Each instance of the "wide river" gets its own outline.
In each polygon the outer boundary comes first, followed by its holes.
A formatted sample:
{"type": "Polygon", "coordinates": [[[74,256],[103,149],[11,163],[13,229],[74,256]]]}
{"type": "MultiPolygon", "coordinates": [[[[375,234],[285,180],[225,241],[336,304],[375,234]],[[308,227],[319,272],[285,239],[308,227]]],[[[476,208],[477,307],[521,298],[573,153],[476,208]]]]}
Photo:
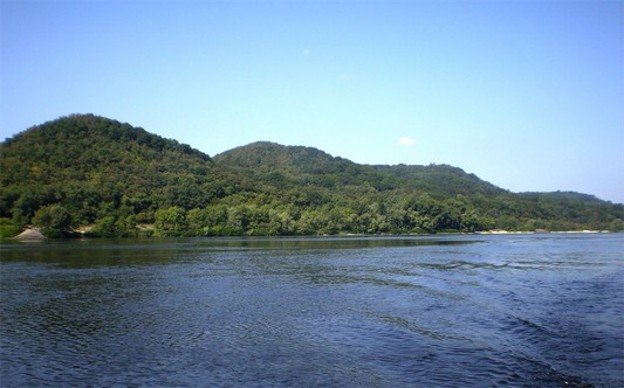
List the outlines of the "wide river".
{"type": "Polygon", "coordinates": [[[80,240],[33,243],[5,243],[0,246],[0,386],[5,387],[30,386],[411,386],[441,387],[524,386],[557,387],[584,386],[624,387],[624,234],[546,234],[542,235],[476,235],[424,237],[344,238],[80,240]]]}

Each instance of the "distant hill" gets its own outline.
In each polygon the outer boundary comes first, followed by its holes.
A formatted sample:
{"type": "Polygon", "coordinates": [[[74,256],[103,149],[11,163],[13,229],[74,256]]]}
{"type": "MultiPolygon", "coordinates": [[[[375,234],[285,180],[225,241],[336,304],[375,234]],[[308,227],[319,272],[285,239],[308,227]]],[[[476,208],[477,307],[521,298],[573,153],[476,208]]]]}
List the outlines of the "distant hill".
{"type": "Polygon", "coordinates": [[[214,160],[218,163],[224,164],[244,169],[249,169],[254,173],[267,173],[278,172],[290,174],[314,174],[337,173],[347,169],[354,169],[360,167],[354,163],[338,157],[334,157],[320,150],[311,147],[295,146],[285,146],[274,143],[261,141],[238,147],[215,156],[214,160]]]}
{"type": "Polygon", "coordinates": [[[270,179],[279,178],[299,184],[312,185],[342,189],[346,185],[359,185],[366,184],[376,187],[382,187],[390,177],[379,173],[372,167],[358,164],[340,157],[334,157],[320,150],[311,147],[295,146],[285,146],[268,142],[256,142],[227,151],[214,157],[215,162],[219,165],[228,167],[247,172],[260,179],[270,179]]]}
{"type": "Polygon", "coordinates": [[[143,234],[176,235],[272,235],[362,233],[431,233],[443,231],[473,231],[497,228],[516,230],[624,229],[624,206],[603,201],[589,195],[569,192],[513,194],[456,167],[445,165],[413,166],[379,166],[361,165],[314,148],[259,142],[239,147],[212,157],[193,148],[117,121],[92,115],[71,115],[33,127],[0,144],[0,230],[5,236],[15,234],[26,224],[41,226],[48,235],[72,235],[78,227],[93,235],[116,236],[143,234]]]}
{"type": "Polygon", "coordinates": [[[257,177],[271,177],[277,174],[283,178],[306,184],[312,183],[323,186],[340,188],[345,185],[369,185],[380,190],[407,188],[443,198],[460,194],[471,195],[478,193],[490,195],[500,194],[505,191],[480,179],[473,174],[467,174],[462,169],[446,165],[413,166],[403,165],[392,166],[380,165],[361,165],[340,157],[334,157],[316,148],[297,146],[285,146],[268,142],[257,142],[227,151],[214,157],[217,164],[243,170],[247,170],[257,177]]]}
{"type": "Polygon", "coordinates": [[[437,165],[433,164],[426,166],[411,165],[379,166],[374,166],[377,171],[393,176],[400,182],[402,186],[408,187],[416,190],[435,194],[442,197],[446,197],[458,195],[473,195],[477,194],[490,195],[500,195],[504,193],[504,190],[488,182],[482,180],[473,174],[469,174],[460,168],[447,165],[437,165]]]}

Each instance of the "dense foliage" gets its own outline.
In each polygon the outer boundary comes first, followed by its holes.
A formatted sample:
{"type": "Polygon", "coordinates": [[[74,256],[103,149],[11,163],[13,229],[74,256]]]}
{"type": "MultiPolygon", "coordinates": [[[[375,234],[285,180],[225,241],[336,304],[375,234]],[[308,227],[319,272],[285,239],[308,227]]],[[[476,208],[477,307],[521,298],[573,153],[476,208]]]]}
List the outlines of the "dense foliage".
{"type": "Polygon", "coordinates": [[[420,233],[447,231],[469,232],[496,228],[518,230],[624,229],[624,206],[599,200],[591,196],[575,193],[510,193],[458,168],[444,165],[416,166],[372,166],[360,165],[309,147],[289,147],[263,142],[240,147],[212,158],[192,148],[116,121],[91,115],[72,115],[31,128],[0,144],[0,233],[11,235],[27,224],[39,225],[49,236],[72,235],[78,227],[92,235],[117,236],[144,234],[171,235],[268,235],[420,233]]]}

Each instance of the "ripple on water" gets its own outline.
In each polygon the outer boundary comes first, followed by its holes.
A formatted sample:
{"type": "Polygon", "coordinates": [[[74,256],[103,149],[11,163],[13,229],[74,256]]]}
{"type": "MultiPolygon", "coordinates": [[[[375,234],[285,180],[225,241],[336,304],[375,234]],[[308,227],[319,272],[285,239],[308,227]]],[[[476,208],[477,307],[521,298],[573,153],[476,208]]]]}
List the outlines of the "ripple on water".
{"type": "Polygon", "coordinates": [[[129,244],[126,251],[115,244],[73,245],[72,241],[29,256],[22,246],[13,253],[3,246],[0,327],[0,376],[7,386],[78,385],[215,386],[586,386],[621,386],[624,381],[624,336],[622,330],[624,311],[624,269],[616,236],[573,239],[550,236],[542,237],[481,237],[468,245],[462,241],[475,237],[442,237],[462,244],[413,244],[409,237],[394,246],[389,239],[378,245],[350,240],[333,249],[331,243],[267,241],[254,249],[253,241],[220,243],[214,240],[129,244]]]}

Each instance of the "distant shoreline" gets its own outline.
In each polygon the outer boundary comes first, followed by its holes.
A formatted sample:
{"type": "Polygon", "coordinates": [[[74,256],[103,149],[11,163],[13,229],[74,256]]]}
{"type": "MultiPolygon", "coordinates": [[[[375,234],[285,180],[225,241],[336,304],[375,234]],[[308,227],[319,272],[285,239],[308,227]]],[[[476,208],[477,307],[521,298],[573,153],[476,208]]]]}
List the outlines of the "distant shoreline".
{"type": "MultiPolygon", "coordinates": [[[[537,235],[554,234],[558,235],[569,234],[601,234],[618,233],[607,230],[582,230],[560,231],[537,230],[533,231],[512,231],[495,229],[493,230],[470,232],[458,232],[420,233],[394,234],[389,233],[379,234],[365,234],[351,233],[304,235],[276,235],[256,236],[240,235],[218,236],[155,236],[151,235],[119,237],[122,239],[143,238],[174,238],[179,237],[184,238],[188,237],[207,238],[220,238],[224,237],[239,238],[243,237],[274,238],[285,238],[292,237],[299,238],[306,237],[310,238],[319,237],[351,238],[370,237],[382,238],[387,237],[412,237],[474,235],[537,235]]],[[[10,240],[20,242],[36,242],[48,239],[38,228],[31,227],[24,229],[23,232],[16,236],[0,239],[2,241],[10,240]]],[[[74,235],[64,237],[65,239],[101,239],[105,237],[89,234],[85,234],[79,227],[74,235]]],[[[63,239],[63,237],[51,237],[54,240],[59,239],[63,239]]]]}
{"type": "Polygon", "coordinates": [[[592,234],[609,233],[613,233],[608,230],[583,230],[561,231],[538,230],[534,231],[518,231],[496,230],[490,230],[488,231],[483,231],[475,232],[475,234],[490,235],[496,235],[519,234],[592,234]]]}

